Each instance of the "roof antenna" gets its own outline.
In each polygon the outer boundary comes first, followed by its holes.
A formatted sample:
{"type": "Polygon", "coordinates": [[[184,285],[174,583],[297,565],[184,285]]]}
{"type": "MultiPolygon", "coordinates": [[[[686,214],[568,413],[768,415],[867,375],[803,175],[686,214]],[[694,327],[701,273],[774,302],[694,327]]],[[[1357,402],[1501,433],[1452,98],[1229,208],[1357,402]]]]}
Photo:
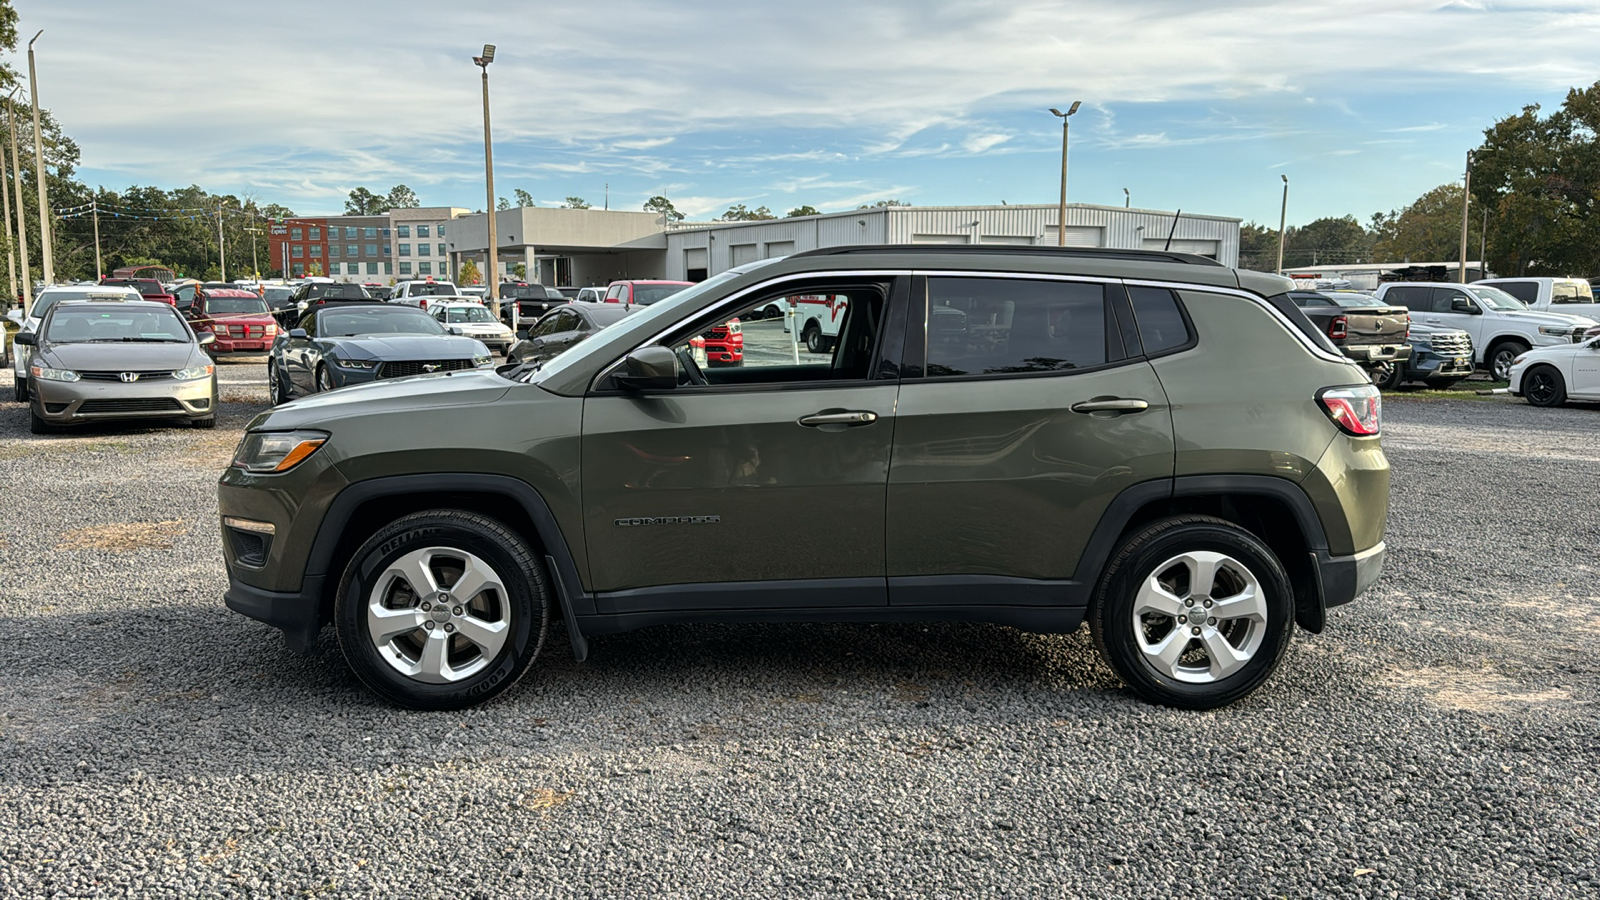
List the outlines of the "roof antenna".
{"type": "Polygon", "coordinates": [[[1169,250],[1181,213],[1181,207],[1175,214],[1174,218],[1166,243],[1164,247],[1164,251],[1169,250]]]}

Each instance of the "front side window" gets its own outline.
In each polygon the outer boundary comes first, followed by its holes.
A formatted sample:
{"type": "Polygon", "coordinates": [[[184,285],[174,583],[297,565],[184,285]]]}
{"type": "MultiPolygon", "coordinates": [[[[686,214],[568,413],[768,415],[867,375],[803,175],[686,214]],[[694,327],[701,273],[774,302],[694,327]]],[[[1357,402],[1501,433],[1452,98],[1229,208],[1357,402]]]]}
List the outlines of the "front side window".
{"type": "MultiPolygon", "coordinates": [[[[1501,311],[1515,311],[1523,309],[1525,305],[1533,300],[1524,301],[1519,297],[1499,288],[1479,285],[1470,285],[1464,289],[1494,309],[1501,311]]],[[[1533,292],[1536,300],[1537,285],[1531,283],[1526,286],[1533,292]]]]}
{"type": "Polygon", "coordinates": [[[1104,365],[1107,361],[1107,303],[1103,284],[992,278],[929,278],[928,283],[928,341],[926,374],[931,377],[994,375],[1066,371],[1104,365]]]}
{"type": "MultiPolygon", "coordinates": [[[[729,313],[718,313],[712,321],[692,325],[692,331],[668,343],[681,360],[692,360],[708,384],[768,384],[801,381],[866,380],[878,346],[889,289],[883,283],[820,285],[790,289],[779,295],[764,294],[729,313]],[[789,328],[789,320],[781,317],[757,319],[755,313],[776,303],[785,308],[795,306],[794,328],[789,328]]],[[[574,312],[571,328],[577,328],[577,316],[574,312]]]]}

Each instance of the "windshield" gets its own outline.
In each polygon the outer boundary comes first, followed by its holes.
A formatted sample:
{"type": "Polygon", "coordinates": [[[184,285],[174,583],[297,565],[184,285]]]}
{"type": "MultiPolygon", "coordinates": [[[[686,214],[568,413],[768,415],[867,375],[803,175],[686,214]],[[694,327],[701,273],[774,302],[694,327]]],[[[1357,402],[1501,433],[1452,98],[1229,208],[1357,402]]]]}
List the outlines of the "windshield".
{"type": "Polygon", "coordinates": [[[503,299],[546,299],[546,293],[543,287],[536,287],[525,285],[501,285],[500,294],[503,299]]]}
{"type": "Polygon", "coordinates": [[[214,314],[268,314],[267,304],[262,299],[240,298],[227,298],[209,298],[206,303],[207,312],[214,314]]]}
{"type": "Polygon", "coordinates": [[[318,324],[318,335],[322,337],[342,337],[377,334],[422,334],[437,335],[445,333],[442,326],[426,313],[405,307],[397,307],[392,309],[370,308],[322,312],[318,324]]]}
{"type": "Polygon", "coordinates": [[[1564,304],[1579,303],[1588,304],[1594,302],[1591,286],[1587,282],[1573,281],[1557,281],[1552,284],[1552,304],[1564,304]]]}
{"type": "MultiPolygon", "coordinates": [[[[728,282],[762,266],[777,262],[777,257],[730,269],[692,286],[681,288],[667,300],[628,317],[629,327],[636,327],[641,335],[651,333],[650,329],[670,323],[684,305],[693,303],[695,298],[721,287],[728,282]]],[[[540,370],[539,379],[547,378],[584,359],[589,351],[599,352],[605,342],[595,341],[582,343],[547,362],[540,370]]]]}
{"type": "Polygon", "coordinates": [[[634,285],[632,304],[642,306],[649,306],[685,290],[686,285],[634,285]]]}
{"type": "Polygon", "coordinates": [[[309,299],[353,300],[371,299],[370,295],[361,285],[353,284],[337,283],[333,284],[313,284],[309,287],[306,296],[309,299]]]}
{"type": "Polygon", "coordinates": [[[1527,309],[1526,305],[1521,301],[1503,291],[1492,287],[1472,285],[1466,285],[1465,289],[1495,310],[1504,311],[1513,311],[1527,309]]]}
{"type": "Polygon", "coordinates": [[[446,310],[447,322],[452,324],[461,323],[491,323],[495,321],[486,308],[477,306],[469,307],[451,307],[446,310]]]}
{"type": "Polygon", "coordinates": [[[189,332],[175,312],[168,310],[130,308],[126,311],[97,308],[79,308],[66,307],[55,310],[46,327],[45,340],[54,343],[81,343],[111,341],[189,342],[189,332]]]}
{"type": "Polygon", "coordinates": [[[1334,300],[1337,305],[1347,308],[1354,307],[1384,307],[1392,305],[1376,299],[1370,294],[1352,291],[1335,291],[1326,295],[1334,300]]]}
{"type": "Polygon", "coordinates": [[[264,289],[264,300],[271,302],[279,302],[287,299],[293,294],[293,289],[288,287],[268,287],[264,289]]]}
{"type": "Polygon", "coordinates": [[[117,290],[95,289],[71,290],[48,290],[36,297],[29,315],[33,318],[41,318],[57,303],[63,300],[79,300],[118,301],[134,299],[143,299],[117,290]]]}
{"type": "Polygon", "coordinates": [[[415,284],[407,290],[410,296],[436,296],[441,295],[450,296],[459,294],[454,284],[442,283],[427,283],[415,284]]]}

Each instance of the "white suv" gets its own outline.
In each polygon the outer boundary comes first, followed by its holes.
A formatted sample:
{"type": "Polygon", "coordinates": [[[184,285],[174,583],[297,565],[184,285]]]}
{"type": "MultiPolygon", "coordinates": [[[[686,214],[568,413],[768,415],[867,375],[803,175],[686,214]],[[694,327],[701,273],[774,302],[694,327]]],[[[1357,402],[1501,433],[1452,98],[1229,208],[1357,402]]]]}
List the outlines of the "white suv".
{"type": "Polygon", "coordinates": [[[1496,380],[1508,380],[1514,359],[1531,348],[1574,343],[1583,340],[1585,332],[1600,323],[1586,317],[1531,310],[1522,301],[1496,288],[1479,284],[1393,282],[1380,285],[1375,296],[1380,300],[1410,309],[1412,320],[1428,326],[1461,329],[1471,336],[1477,365],[1488,369],[1496,380]]]}

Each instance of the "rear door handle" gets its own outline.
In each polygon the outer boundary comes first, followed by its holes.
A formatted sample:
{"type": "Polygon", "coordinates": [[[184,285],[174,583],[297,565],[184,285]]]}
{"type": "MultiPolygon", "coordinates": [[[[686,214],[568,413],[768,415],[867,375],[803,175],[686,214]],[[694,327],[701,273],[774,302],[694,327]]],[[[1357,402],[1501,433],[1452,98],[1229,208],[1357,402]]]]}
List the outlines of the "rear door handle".
{"type": "Polygon", "coordinates": [[[879,416],[873,411],[844,411],[835,412],[818,413],[802,417],[797,421],[800,425],[810,427],[833,425],[856,426],[873,424],[879,416]]]}
{"type": "Polygon", "coordinates": [[[1144,411],[1148,409],[1149,405],[1147,401],[1140,399],[1109,398],[1080,402],[1072,405],[1070,409],[1075,412],[1086,414],[1100,412],[1127,413],[1144,411]]]}

